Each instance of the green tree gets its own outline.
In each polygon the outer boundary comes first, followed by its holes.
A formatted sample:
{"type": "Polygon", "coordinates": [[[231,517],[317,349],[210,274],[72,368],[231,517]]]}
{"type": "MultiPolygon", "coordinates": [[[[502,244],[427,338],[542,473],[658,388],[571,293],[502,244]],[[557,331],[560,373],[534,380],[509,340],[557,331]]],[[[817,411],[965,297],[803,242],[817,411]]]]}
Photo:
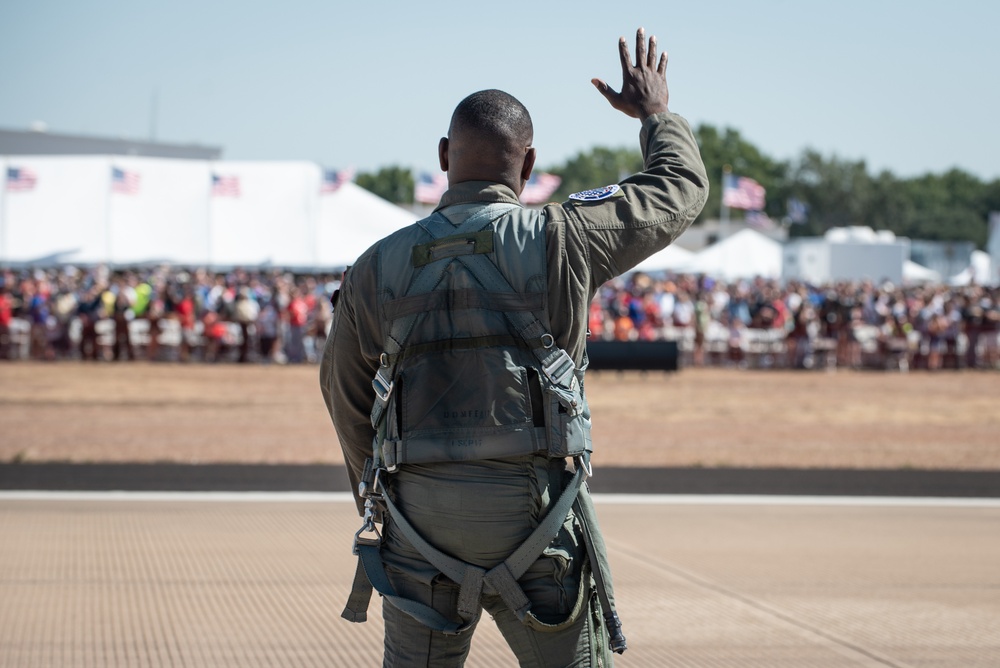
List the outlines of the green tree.
{"type": "Polygon", "coordinates": [[[832,157],[828,159],[815,150],[807,149],[790,169],[787,186],[789,195],[808,204],[810,211],[808,223],[791,227],[790,234],[794,236],[820,236],[829,228],[863,224],[873,197],[872,181],[867,172],[864,161],[852,162],[832,157]]]}
{"type": "Polygon", "coordinates": [[[903,234],[913,238],[948,241],[955,240],[971,240],[980,247],[984,246],[987,238],[987,219],[989,208],[987,200],[988,188],[974,176],[962,170],[953,169],[941,175],[929,174],[909,180],[904,183],[906,194],[913,203],[915,211],[911,222],[903,234]]]}
{"type": "Polygon", "coordinates": [[[766,190],[766,211],[771,217],[781,218],[785,212],[785,203],[789,190],[787,179],[788,165],[764,155],[756,146],[745,140],[737,130],[728,127],[721,132],[714,125],[700,124],[694,131],[709,178],[711,195],[698,220],[721,217],[722,177],[724,167],[729,166],[734,174],[751,178],[761,184],[766,190]]]}
{"type": "Polygon", "coordinates": [[[360,186],[381,197],[396,204],[412,204],[414,200],[415,181],[410,169],[399,166],[382,167],[376,173],[360,173],[356,178],[356,183],[360,186]]]}
{"type": "Polygon", "coordinates": [[[876,229],[890,230],[900,236],[905,236],[912,225],[916,212],[915,204],[909,196],[902,182],[890,172],[884,171],[870,181],[870,197],[867,205],[862,213],[862,219],[857,223],[876,229]]]}

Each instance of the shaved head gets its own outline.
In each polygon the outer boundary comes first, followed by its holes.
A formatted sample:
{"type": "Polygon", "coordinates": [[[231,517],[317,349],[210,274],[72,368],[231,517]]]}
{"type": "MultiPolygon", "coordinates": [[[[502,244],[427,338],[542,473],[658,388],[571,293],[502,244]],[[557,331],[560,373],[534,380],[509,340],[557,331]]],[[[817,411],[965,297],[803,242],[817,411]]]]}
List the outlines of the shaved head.
{"type": "Polygon", "coordinates": [[[519,193],[524,181],[527,177],[523,175],[526,156],[530,151],[533,165],[534,155],[531,145],[533,138],[533,127],[529,112],[516,98],[500,90],[491,89],[473,93],[461,101],[453,112],[447,139],[447,169],[450,183],[473,180],[497,181],[509,185],[519,193]]]}
{"type": "Polygon", "coordinates": [[[532,123],[528,110],[514,97],[500,90],[490,89],[471,94],[459,103],[452,116],[449,135],[459,132],[471,132],[494,145],[513,148],[519,151],[531,144],[533,137],[532,123]]]}

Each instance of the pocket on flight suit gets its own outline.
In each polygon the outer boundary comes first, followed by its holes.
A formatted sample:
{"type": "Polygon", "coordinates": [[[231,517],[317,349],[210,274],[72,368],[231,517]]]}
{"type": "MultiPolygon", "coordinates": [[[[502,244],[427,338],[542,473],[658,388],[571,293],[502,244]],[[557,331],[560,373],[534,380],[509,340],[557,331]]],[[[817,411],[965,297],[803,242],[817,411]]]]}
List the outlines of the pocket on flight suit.
{"type": "Polygon", "coordinates": [[[556,537],[543,551],[538,560],[519,581],[532,604],[531,613],[545,625],[554,625],[558,628],[538,628],[543,631],[558,630],[577,620],[583,607],[586,591],[580,587],[588,573],[583,567],[586,557],[584,547],[575,529],[575,522],[571,516],[563,525],[556,537]]]}

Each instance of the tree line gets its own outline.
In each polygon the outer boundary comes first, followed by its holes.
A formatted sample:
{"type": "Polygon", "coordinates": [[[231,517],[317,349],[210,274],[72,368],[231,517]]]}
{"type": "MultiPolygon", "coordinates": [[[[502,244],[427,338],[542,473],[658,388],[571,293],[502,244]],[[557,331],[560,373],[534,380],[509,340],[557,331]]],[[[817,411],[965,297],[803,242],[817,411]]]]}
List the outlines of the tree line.
{"type": "MultiPolygon", "coordinates": [[[[860,225],[914,239],[973,242],[982,249],[987,241],[989,212],[1000,211],[1000,178],[987,182],[957,167],[940,174],[901,178],[888,171],[871,173],[864,160],[853,161],[825,155],[807,148],[795,159],[783,161],[770,157],[731,128],[721,129],[704,123],[694,129],[709,176],[713,194],[696,223],[720,217],[723,168],[728,165],[734,174],[754,179],[767,189],[766,213],[772,220],[789,225],[789,236],[819,236],[832,227],[860,225]],[[789,216],[789,201],[801,202],[800,215],[789,216]]],[[[596,147],[570,157],[565,163],[542,170],[562,177],[562,184],[551,200],[563,201],[571,193],[616,182],[642,169],[641,153],[636,149],[596,147]]],[[[392,166],[357,175],[357,184],[396,204],[413,204],[414,174],[406,167],[392,166]]],[[[740,211],[731,211],[733,219],[740,218],[740,211]]]]}

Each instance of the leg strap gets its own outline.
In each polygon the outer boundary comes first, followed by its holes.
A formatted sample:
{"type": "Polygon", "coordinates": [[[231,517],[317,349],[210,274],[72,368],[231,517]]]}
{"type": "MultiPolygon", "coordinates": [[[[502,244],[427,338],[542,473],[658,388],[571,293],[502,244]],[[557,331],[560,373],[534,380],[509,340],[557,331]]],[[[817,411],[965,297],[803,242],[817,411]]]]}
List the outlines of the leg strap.
{"type": "Polygon", "coordinates": [[[425,626],[449,635],[456,635],[471,628],[472,624],[458,624],[448,619],[432,607],[397,594],[385,573],[385,568],[377,544],[358,545],[358,569],[354,577],[354,589],[343,612],[340,616],[351,622],[364,622],[368,616],[367,610],[373,587],[389,602],[425,626]],[[359,585],[358,579],[367,580],[359,585]]]}
{"type": "Polygon", "coordinates": [[[366,574],[360,544],[358,548],[359,557],[351,592],[346,606],[341,616],[351,622],[360,623],[367,621],[367,612],[373,588],[371,581],[366,574]]]}
{"type": "Polygon", "coordinates": [[[377,543],[362,541],[358,542],[359,565],[351,595],[342,616],[350,621],[364,622],[372,587],[399,609],[432,629],[449,634],[461,633],[471,627],[478,618],[482,593],[497,594],[522,623],[530,614],[530,603],[517,581],[538,558],[555,537],[576,500],[587,474],[584,466],[578,464],[574,477],[553,507],[524,543],[503,562],[488,571],[445,554],[425,540],[409,522],[384,490],[380,490],[389,516],[405,539],[432,565],[454,582],[460,585],[458,612],[463,621],[461,625],[451,622],[425,605],[399,597],[392,588],[385,573],[377,543]],[[360,582],[362,566],[369,583],[360,582]],[[428,616],[427,609],[435,614],[428,616]]]}

